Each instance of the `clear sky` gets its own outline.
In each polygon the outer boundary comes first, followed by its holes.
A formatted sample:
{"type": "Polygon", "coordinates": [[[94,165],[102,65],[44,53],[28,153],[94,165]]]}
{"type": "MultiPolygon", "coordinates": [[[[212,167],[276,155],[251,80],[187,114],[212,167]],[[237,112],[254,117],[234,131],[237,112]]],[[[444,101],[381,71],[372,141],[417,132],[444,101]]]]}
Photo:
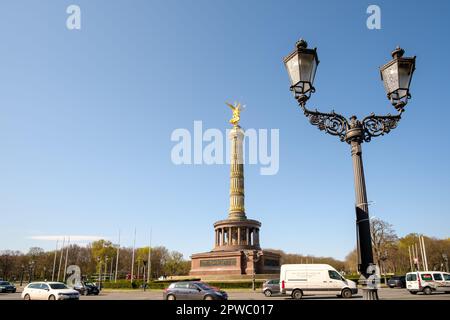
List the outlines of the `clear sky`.
{"type": "Polygon", "coordinates": [[[371,214],[392,223],[400,236],[413,232],[440,237],[449,237],[450,157],[448,119],[450,112],[445,94],[449,86],[449,34],[450,2],[446,1],[220,1],[95,1],[91,0],[29,1],[9,0],[0,3],[0,249],[28,250],[31,246],[54,248],[54,242],[31,238],[63,235],[104,237],[116,242],[118,230],[122,231],[122,245],[131,246],[135,226],[137,230],[137,245],[148,245],[149,228],[153,229],[152,243],[180,251],[187,257],[193,253],[207,251],[213,247],[213,222],[226,218],[228,206],[229,170],[228,165],[174,165],[171,160],[171,132],[180,127],[192,132],[194,120],[202,120],[204,128],[227,129],[231,113],[223,102],[238,100],[247,105],[240,122],[244,128],[280,129],[280,167],[277,175],[261,176],[259,164],[245,167],[246,209],[248,217],[262,221],[261,240],[263,247],[280,249],[290,252],[343,258],[355,245],[355,224],[353,174],[349,146],[311,126],[300,111],[289,90],[289,81],[281,59],[294,48],[296,40],[303,36],[313,48],[317,46],[320,61],[315,84],[317,91],[309,101],[310,107],[362,117],[372,112],[382,114],[395,111],[386,98],[377,68],[391,59],[390,53],[398,44],[405,48],[406,56],[417,55],[417,67],[411,88],[412,98],[398,128],[387,135],[362,146],[371,214]],[[381,7],[381,31],[366,28],[367,8],[371,3],[381,7]],[[68,30],[66,9],[72,3],[81,7],[81,30],[68,30]]]}

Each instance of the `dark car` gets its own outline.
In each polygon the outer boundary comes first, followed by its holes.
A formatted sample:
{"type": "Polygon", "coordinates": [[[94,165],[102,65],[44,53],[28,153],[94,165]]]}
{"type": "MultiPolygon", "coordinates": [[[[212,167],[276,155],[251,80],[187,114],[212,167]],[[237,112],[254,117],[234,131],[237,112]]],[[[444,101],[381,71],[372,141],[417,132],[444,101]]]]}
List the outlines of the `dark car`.
{"type": "Polygon", "coordinates": [[[172,283],[168,288],[164,290],[163,295],[164,300],[227,300],[228,296],[226,292],[210,286],[204,282],[196,281],[190,281],[188,282],[180,282],[172,283]]]}
{"type": "Polygon", "coordinates": [[[79,292],[81,296],[82,295],[98,295],[100,291],[98,287],[95,284],[87,282],[84,282],[80,284],[82,285],[75,285],[73,289],[79,292]]]}
{"type": "Polygon", "coordinates": [[[16,291],[16,287],[12,284],[10,282],[4,281],[0,281],[0,292],[5,293],[15,293],[16,291]]]}
{"type": "Polygon", "coordinates": [[[272,279],[265,282],[264,281],[262,292],[268,297],[274,295],[272,294],[276,294],[280,293],[280,283],[279,279],[272,279]]]}
{"type": "Polygon", "coordinates": [[[406,280],[405,276],[393,276],[388,280],[387,285],[391,288],[406,288],[406,280]]]}

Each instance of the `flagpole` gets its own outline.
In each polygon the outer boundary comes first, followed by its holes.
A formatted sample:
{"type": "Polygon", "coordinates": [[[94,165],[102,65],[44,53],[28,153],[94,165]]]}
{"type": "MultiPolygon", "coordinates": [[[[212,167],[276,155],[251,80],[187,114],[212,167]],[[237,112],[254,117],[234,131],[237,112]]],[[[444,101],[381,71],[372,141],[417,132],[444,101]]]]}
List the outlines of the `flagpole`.
{"type": "Polygon", "coordinates": [[[425,270],[426,271],[428,271],[428,260],[427,258],[425,244],[423,234],[422,236],[422,244],[424,256],[425,270]]]}
{"type": "Polygon", "coordinates": [[[63,282],[65,282],[66,278],[67,266],[68,258],[68,254],[70,243],[70,237],[69,235],[68,239],[66,251],[65,260],[64,270],[63,277],[63,282]]]}
{"type": "Polygon", "coordinates": [[[116,260],[116,268],[114,281],[117,282],[118,263],[119,259],[120,247],[120,230],[119,228],[119,233],[117,249],[116,260]]]}
{"type": "Polygon", "coordinates": [[[133,282],[134,270],[135,251],[136,234],[136,229],[135,227],[134,234],[134,238],[133,245],[132,256],[131,273],[131,280],[130,278],[131,283],[133,282]]]}
{"type": "Polygon", "coordinates": [[[65,237],[63,237],[63,241],[61,249],[61,254],[58,268],[57,281],[59,282],[60,273],[61,269],[62,261],[64,253],[64,251],[65,237]]]}
{"type": "Polygon", "coordinates": [[[152,228],[150,228],[150,241],[149,245],[148,260],[147,278],[147,281],[150,282],[151,278],[151,255],[152,247],[151,249],[152,241],[152,228]]]}
{"type": "Polygon", "coordinates": [[[59,239],[57,239],[56,242],[55,253],[53,265],[52,274],[52,283],[54,280],[55,273],[56,263],[57,257],[58,245],[59,239]]]}
{"type": "Polygon", "coordinates": [[[420,261],[417,247],[417,243],[414,244],[415,252],[415,256],[417,261],[416,266],[417,270],[420,270],[420,261]]]}
{"type": "Polygon", "coordinates": [[[409,259],[410,265],[410,269],[412,273],[414,271],[413,266],[411,251],[411,246],[408,246],[409,259]]]}

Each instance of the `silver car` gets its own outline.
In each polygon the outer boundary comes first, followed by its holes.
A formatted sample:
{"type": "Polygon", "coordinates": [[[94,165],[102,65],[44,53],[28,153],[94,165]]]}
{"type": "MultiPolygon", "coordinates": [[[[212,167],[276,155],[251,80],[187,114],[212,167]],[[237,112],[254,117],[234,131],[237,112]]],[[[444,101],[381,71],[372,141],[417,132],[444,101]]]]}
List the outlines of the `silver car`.
{"type": "Polygon", "coordinates": [[[210,286],[204,282],[196,281],[190,281],[188,282],[180,282],[172,283],[168,288],[164,290],[163,295],[163,300],[227,300],[228,296],[226,292],[210,286]]]}
{"type": "Polygon", "coordinates": [[[274,294],[279,294],[280,292],[279,279],[272,279],[265,282],[264,281],[262,292],[268,297],[272,296],[274,294]]]}

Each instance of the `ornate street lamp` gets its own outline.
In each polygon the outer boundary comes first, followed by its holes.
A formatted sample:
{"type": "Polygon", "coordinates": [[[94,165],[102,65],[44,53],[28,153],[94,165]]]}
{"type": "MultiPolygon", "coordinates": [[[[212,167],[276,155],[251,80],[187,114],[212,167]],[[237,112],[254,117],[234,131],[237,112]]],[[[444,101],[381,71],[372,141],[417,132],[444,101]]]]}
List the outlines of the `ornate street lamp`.
{"type": "Polygon", "coordinates": [[[442,256],[445,263],[445,271],[448,272],[449,272],[448,259],[448,255],[445,253],[443,253],[442,256]]]}
{"type": "Polygon", "coordinates": [[[143,289],[144,293],[146,291],[147,283],[148,280],[146,280],[146,272],[147,260],[143,260],[143,266],[142,270],[143,274],[143,289]]]}
{"type": "Polygon", "coordinates": [[[384,284],[387,285],[386,268],[386,262],[388,258],[388,254],[386,249],[382,255],[381,255],[380,259],[383,263],[382,268],[383,268],[384,280],[384,284]]]}
{"type": "Polygon", "coordinates": [[[24,264],[22,264],[21,267],[20,281],[20,285],[22,288],[23,282],[24,272],[25,268],[24,264]]]}
{"type": "Polygon", "coordinates": [[[33,260],[29,262],[29,282],[32,282],[33,280],[34,270],[35,264],[35,260],[34,262],[33,260]]]}
{"type": "Polygon", "coordinates": [[[378,299],[377,286],[372,284],[380,282],[375,274],[377,269],[373,261],[368,205],[364,175],[361,143],[370,142],[373,137],[381,136],[388,133],[397,126],[406,105],[410,96],[409,87],[415,67],[415,57],[409,58],[403,57],[404,49],[396,48],[392,53],[393,60],[380,68],[381,76],[384,83],[387,95],[398,112],[396,116],[390,114],[379,116],[372,113],[361,121],[354,115],[347,119],[343,116],[334,112],[324,113],[306,108],[306,103],[315,91],[313,84],[317,67],[319,62],[316,49],[308,49],[306,41],[301,40],[296,43],[296,49],[284,59],[291,83],[290,88],[304,113],[311,123],[327,133],[336,136],[351,145],[351,151],[354,173],[356,221],[357,233],[358,268],[361,274],[360,282],[363,286],[363,297],[368,300],[378,299]]]}
{"type": "Polygon", "coordinates": [[[99,290],[101,290],[102,286],[102,264],[101,266],[102,262],[100,255],[98,258],[97,256],[97,260],[99,267],[99,272],[98,276],[99,282],[99,290]]]}
{"type": "Polygon", "coordinates": [[[313,86],[314,79],[317,67],[319,63],[316,48],[308,50],[306,41],[302,39],[296,43],[296,49],[289,56],[285,58],[284,62],[290,78],[291,84],[291,89],[294,93],[296,99],[303,97],[302,99],[308,99],[315,90],[313,86]]]}
{"type": "Polygon", "coordinates": [[[107,269],[109,257],[106,255],[105,258],[105,266],[104,273],[105,283],[106,281],[107,273],[107,269]]]}
{"type": "Polygon", "coordinates": [[[262,254],[260,251],[254,250],[250,250],[245,252],[247,259],[252,259],[252,265],[253,263],[252,272],[252,290],[255,291],[256,289],[256,263],[259,262],[260,258],[261,258],[262,254]]]}
{"type": "Polygon", "coordinates": [[[404,50],[399,47],[397,47],[392,53],[393,60],[392,60],[380,68],[381,78],[384,84],[388,99],[390,99],[395,108],[400,112],[402,112],[404,107],[410,97],[409,88],[413,73],[415,69],[415,57],[403,57],[404,50]]]}

